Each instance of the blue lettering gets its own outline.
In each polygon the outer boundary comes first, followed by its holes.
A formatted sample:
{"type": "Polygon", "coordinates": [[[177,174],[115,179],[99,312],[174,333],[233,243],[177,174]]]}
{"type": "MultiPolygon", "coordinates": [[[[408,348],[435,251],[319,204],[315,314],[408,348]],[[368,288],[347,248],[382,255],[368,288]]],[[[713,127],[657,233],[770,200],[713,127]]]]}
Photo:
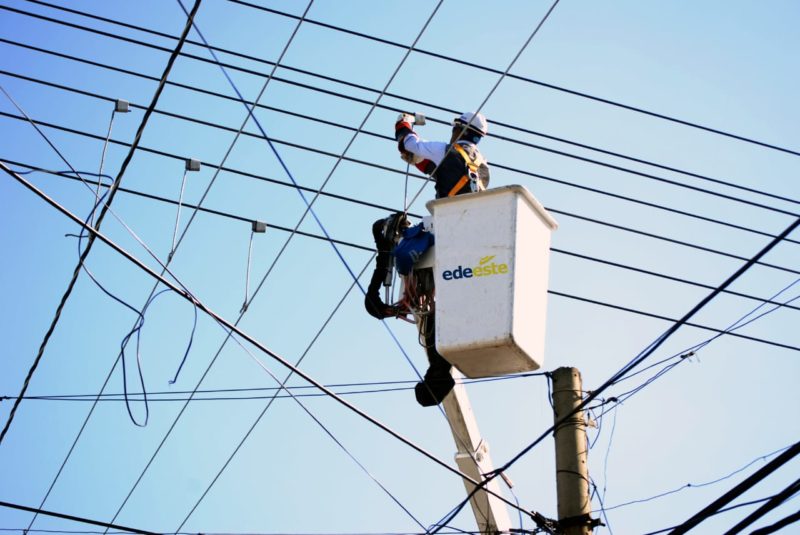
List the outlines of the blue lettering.
{"type": "Polygon", "coordinates": [[[445,281],[446,280],[451,280],[453,277],[453,275],[451,271],[449,270],[445,270],[442,275],[445,281]]]}
{"type": "Polygon", "coordinates": [[[463,274],[465,278],[471,278],[473,275],[472,269],[470,268],[466,268],[463,270],[463,274]]]}

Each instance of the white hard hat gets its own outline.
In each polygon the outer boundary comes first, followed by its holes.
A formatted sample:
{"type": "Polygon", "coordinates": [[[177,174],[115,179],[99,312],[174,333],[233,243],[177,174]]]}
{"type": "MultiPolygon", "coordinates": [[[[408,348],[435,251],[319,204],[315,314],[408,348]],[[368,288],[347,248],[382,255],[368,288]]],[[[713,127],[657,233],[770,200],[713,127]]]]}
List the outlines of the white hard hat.
{"type": "Polygon", "coordinates": [[[453,126],[462,126],[467,125],[469,129],[474,131],[483,136],[487,135],[488,131],[488,123],[485,118],[481,113],[466,112],[454,119],[453,126]]]}

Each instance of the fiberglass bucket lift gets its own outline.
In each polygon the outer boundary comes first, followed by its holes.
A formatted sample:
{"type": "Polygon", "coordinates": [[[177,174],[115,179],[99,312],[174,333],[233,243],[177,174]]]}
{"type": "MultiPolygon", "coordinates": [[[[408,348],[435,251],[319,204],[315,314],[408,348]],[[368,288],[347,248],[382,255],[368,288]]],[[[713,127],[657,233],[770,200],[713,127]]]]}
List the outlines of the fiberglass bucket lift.
{"type": "MultiPolygon", "coordinates": [[[[432,216],[432,227],[437,243],[415,264],[415,272],[432,269],[435,291],[436,323],[435,341],[438,352],[468,378],[500,376],[539,369],[543,363],[549,260],[550,235],[558,224],[526,188],[515,185],[430,201],[426,205],[432,216]]],[[[454,372],[456,385],[443,404],[457,447],[456,462],[463,473],[478,481],[494,470],[486,442],[480,436],[470,403],[458,373],[454,372]]],[[[498,498],[479,491],[470,502],[481,533],[507,532],[512,528],[505,505],[498,498]]],[[[496,478],[488,484],[489,491],[500,493],[496,478]]],[[[466,491],[471,492],[475,486],[465,479],[466,491]]]]}
{"type": "Polygon", "coordinates": [[[549,263],[550,233],[558,227],[556,222],[526,188],[515,185],[430,201],[427,206],[432,215],[432,225],[436,243],[415,267],[416,270],[433,267],[436,307],[437,312],[436,343],[437,351],[469,378],[490,377],[535,370],[541,367],[543,360],[549,263]]]}

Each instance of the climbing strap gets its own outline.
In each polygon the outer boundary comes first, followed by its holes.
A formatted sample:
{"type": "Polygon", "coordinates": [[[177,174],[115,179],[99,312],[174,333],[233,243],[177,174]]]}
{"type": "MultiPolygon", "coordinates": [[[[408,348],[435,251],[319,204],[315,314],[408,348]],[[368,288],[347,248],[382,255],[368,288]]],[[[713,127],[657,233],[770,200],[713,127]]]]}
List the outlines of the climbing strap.
{"type": "MultiPolygon", "coordinates": [[[[466,174],[462,176],[449,192],[447,196],[450,197],[456,196],[466,184],[471,181],[477,185],[478,174],[477,176],[478,165],[459,144],[455,143],[451,146],[462,158],[467,166],[468,170],[466,174]]],[[[473,188],[473,192],[477,190],[477,188],[473,188]]]]}

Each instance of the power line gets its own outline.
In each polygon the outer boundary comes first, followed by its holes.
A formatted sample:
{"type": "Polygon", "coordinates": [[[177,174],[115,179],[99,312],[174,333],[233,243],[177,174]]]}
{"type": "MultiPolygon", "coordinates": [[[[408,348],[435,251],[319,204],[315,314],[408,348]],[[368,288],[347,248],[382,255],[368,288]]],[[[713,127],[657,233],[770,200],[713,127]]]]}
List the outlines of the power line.
{"type": "Polygon", "coordinates": [[[756,510],[727,531],[725,535],[733,535],[739,533],[745,528],[766,514],[779,506],[796,494],[800,489],[800,478],[792,483],[756,510]]]}
{"type": "MultiPolygon", "coordinates": [[[[317,388],[349,410],[450,472],[475,485],[481,484],[462,473],[370,415],[331,391],[312,377],[290,363],[282,356],[271,350],[262,343],[226,320],[188,292],[169,280],[158,274],[131,254],[96,229],[87,225],[83,221],[28,181],[0,162],[0,168],[33,193],[81,227],[96,235],[99,239],[140,269],[169,288],[177,295],[185,299],[209,316],[226,330],[231,337],[234,333],[317,388]]],[[[500,495],[495,494],[490,490],[485,490],[513,507],[517,505],[500,495]]]]}
{"type": "MultiPolygon", "coordinates": [[[[641,316],[672,322],[678,321],[673,318],[620,305],[571,294],[554,290],[548,290],[549,294],[555,296],[622,311],[641,316]]],[[[585,260],[613,266],[622,269],[629,270],[678,282],[710,289],[714,287],[658,273],[604,260],[589,256],[558,249],[550,249],[554,252],[577,257],[585,260]]],[[[685,325],[692,327],[755,342],[795,351],[800,351],[800,347],[733,332],[696,323],[689,322],[685,325]]],[[[365,251],[374,252],[374,248],[311,233],[298,231],[297,234],[324,241],[332,241],[339,244],[365,251]]],[[[724,291],[728,294],[795,310],[800,310],[797,306],[737,292],[724,291]]],[[[188,207],[197,208],[201,211],[224,217],[249,222],[253,221],[243,217],[211,209],[199,207],[189,204],[184,205],[188,207]]],[[[135,195],[176,205],[176,201],[150,194],[129,190],[120,189],[135,195]]],[[[269,227],[286,232],[292,232],[291,228],[268,224],[269,227]]],[[[16,165],[27,165],[15,162],[16,165]]]]}
{"type": "Polygon", "coordinates": [[[797,442],[786,450],[780,455],[719,498],[704,508],[682,524],[670,531],[670,535],[680,535],[686,533],[711,516],[721,508],[729,503],[740,495],[745,492],[800,453],[800,442],[797,442]]]}
{"type": "MultiPolygon", "coordinates": [[[[136,150],[148,120],[160,97],[169,74],[191,26],[192,21],[200,5],[201,0],[196,0],[182,33],[182,38],[170,56],[158,86],[138,128],[128,153],[122,164],[115,180],[108,192],[108,196],[94,224],[95,228],[99,228],[119,187],[124,174],[136,150]]],[[[95,237],[91,235],[80,257],[67,288],[60,301],[51,324],[46,333],[31,367],[24,381],[19,397],[13,405],[8,418],[0,434],[0,445],[6,435],[28,386],[59,320],[64,307],[71,294],[86,259],[93,245],[95,237]]]]}
{"type": "MultiPolygon", "coordinates": [[[[778,146],[688,121],[610,100],[530,78],[518,75],[508,74],[510,78],[544,87],[646,115],[741,141],[786,153],[800,156],[800,152],[778,146]]],[[[367,34],[343,28],[311,19],[307,19],[308,23],[389,45],[397,47],[404,47],[405,45],[385,39],[378,38],[367,34]]],[[[500,70],[425,50],[415,49],[418,53],[467,66],[495,74],[503,74],[500,70]]],[[[241,0],[228,0],[231,2],[290,18],[296,18],[296,15],[269,8],[241,0]]]]}
{"type": "MultiPolygon", "coordinates": [[[[162,535],[160,533],[109,523],[72,515],[50,511],[39,508],[35,508],[3,501],[0,501],[0,506],[13,509],[49,516],[92,525],[120,530],[125,533],[137,533],[145,535],[162,535]]],[[[30,531],[28,530],[21,530],[24,532],[30,531]]]]}
{"type": "Polygon", "coordinates": [[[642,503],[646,503],[690,489],[706,487],[714,485],[723,481],[727,480],[740,473],[759,461],[763,461],[788,449],[791,446],[787,446],[758,457],[737,469],[723,476],[710,481],[699,483],[687,483],[677,488],[654,495],[647,498],[638,499],[629,501],[612,506],[603,508],[604,511],[609,511],[642,503]]]}
{"type": "MultiPolygon", "coordinates": [[[[596,194],[652,208],[750,233],[773,238],[774,234],[706,216],[693,212],[682,210],[584,185],[539,174],[499,163],[492,163],[493,167],[596,194]]],[[[6,71],[0,70],[1,74],[89,97],[114,102],[113,98],[72,87],[6,71]]],[[[356,130],[355,128],[319,118],[256,103],[256,107],[347,130],[356,130]]],[[[231,128],[217,123],[166,111],[156,110],[158,114],[222,130],[235,131],[231,128]]],[[[317,150],[312,147],[288,143],[274,138],[275,143],[283,144],[333,157],[337,157],[332,153],[317,150]]],[[[186,89],[210,94],[215,97],[237,100],[226,95],[185,85],[186,89]]],[[[707,190],[700,189],[699,192],[722,197],[730,200],[749,203],[742,199],[726,196],[707,190]]],[[[345,159],[397,173],[398,170],[364,161],[345,159]]],[[[755,207],[773,211],[787,215],[795,215],[791,212],[760,204],[755,207]]],[[[392,140],[390,137],[362,129],[365,134],[382,139],[392,140]]],[[[800,240],[787,239],[787,243],[800,244],[800,240]]],[[[243,135],[259,138],[257,134],[244,132],[243,135]]],[[[646,177],[652,176],[631,171],[634,174],[640,174],[646,177]]],[[[416,178],[425,178],[420,175],[412,174],[416,178]]],[[[691,187],[668,181],[680,186],[691,187]]],[[[133,103],[132,107],[141,107],[133,103]]],[[[564,213],[552,209],[556,213],[564,213]]],[[[184,87],[180,84],[174,85],[184,87]]]]}
{"type": "MultiPolygon", "coordinates": [[[[566,157],[661,182],[675,186],[723,198],[748,205],[794,216],[795,213],[737,197],[694,186],[646,173],[569,153],[495,134],[492,137],[566,157]]],[[[113,34],[99,30],[70,23],[0,5],[0,9],[5,9],[58,24],[64,24],[73,28],[155,49],[165,51],[169,49],[134,39],[113,34]]],[[[370,101],[354,97],[277,77],[272,78],[277,81],[346,99],[370,105],[370,101]]],[[[740,189],[793,203],[800,204],[800,201],[741,186],[731,183],[698,175],[685,173],[696,178],[707,179],[712,182],[719,183],[733,188],[740,189]]],[[[220,62],[224,67],[260,77],[265,76],[257,71],[234,65],[220,62]]],[[[328,79],[348,86],[347,82],[300,69],[292,69],[301,73],[328,79]]],[[[183,56],[203,62],[212,62],[206,58],[186,53],[183,56]]],[[[31,46],[12,42],[1,38],[0,41],[32,49],[37,49],[31,46]]],[[[385,93],[389,96],[410,101],[414,101],[403,96],[385,93]]],[[[495,167],[513,170],[515,169],[493,163],[495,167]]],[[[237,100],[234,96],[220,95],[225,99],[237,100]]],[[[421,103],[441,109],[448,109],[433,104],[421,103]]],[[[70,59],[69,55],[61,54],[55,54],[66,59],[70,59]]],[[[131,74],[123,69],[114,68],[114,70],[131,74]]],[[[387,109],[397,111],[397,108],[378,106],[387,109]]],[[[646,161],[638,161],[650,165],[659,166],[646,161]]],[[[430,118],[435,122],[445,123],[447,122],[430,118]]],[[[274,62],[261,61],[274,66],[274,62]]],[[[365,88],[370,91],[377,92],[374,88],[365,88]]],[[[624,155],[611,154],[624,159],[624,155]]],[[[97,66],[103,65],[96,62],[90,62],[97,66]]],[[[143,28],[137,28],[144,32],[148,30],[143,28]]],[[[510,127],[522,131],[526,129],[510,127]]],[[[597,150],[591,147],[583,147],[592,150],[597,150]]],[[[199,91],[210,94],[214,92],[199,91]]],[[[234,53],[226,50],[225,53],[234,53]]]]}
{"type": "MultiPolygon", "coordinates": [[[[495,120],[492,121],[494,125],[533,135],[611,156],[669,171],[733,188],[796,204],[800,204],[798,200],[718,179],[666,165],[585,144],[495,120]]],[[[101,16],[53,4],[39,0],[26,0],[30,2],[91,19],[96,20],[173,40],[178,38],[167,33],[101,16]]],[[[282,64],[281,68],[288,71],[295,72],[362,90],[377,92],[377,90],[368,86],[324,75],[319,73],[282,64]]],[[[237,51],[216,46],[210,46],[212,50],[240,58],[268,65],[275,65],[271,61],[237,51]]],[[[386,95],[395,98],[452,113],[460,114],[460,111],[440,105],[387,92],[386,95]]],[[[524,142],[494,134],[493,137],[510,141],[516,143],[525,144],[524,142]]],[[[380,105],[381,108],[397,112],[404,110],[388,106],[380,105]]],[[[528,144],[527,145],[544,150],[549,148],[528,144]]],[[[190,40],[186,42],[200,46],[201,44],[190,40]]],[[[283,83],[293,83],[284,79],[283,83]]],[[[433,122],[441,122],[434,118],[433,122]]],[[[338,30],[343,28],[331,27],[338,30]]]]}
{"type": "MultiPolygon", "coordinates": [[[[691,280],[637,267],[558,248],[551,247],[551,252],[628,271],[655,277],[687,285],[710,290],[714,288],[710,285],[691,280]]],[[[184,202],[184,206],[205,213],[247,223],[251,225],[256,221],[246,217],[184,202]]],[[[726,290],[725,294],[773,305],[779,305],[784,308],[800,311],[800,306],[775,301],[736,291],[726,290]]],[[[46,173],[75,181],[80,180],[73,176],[5,158],[0,157],[1,160],[13,165],[25,167],[29,169],[46,173]]],[[[395,208],[367,202],[351,197],[321,192],[322,195],[327,195],[342,201],[358,204],[387,211],[395,211],[395,208]]],[[[143,192],[120,187],[119,191],[132,195],[173,205],[178,204],[175,200],[143,192]]],[[[366,246],[338,239],[330,238],[336,243],[360,250],[374,252],[374,247],[366,246]]],[[[325,236],[297,230],[300,235],[320,240],[329,240],[325,236]]],[[[266,223],[267,227],[286,232],[291,232],[292,228],[266,223]]],[[[289,183],[253,176],[291,187],[289,183]]],[[[570,216],[571,214],[548,208],[552,212],[570,216]]],[[[409,211],[410,216],[419,218],[422,216],[409,211]]],[[[94,181],[83,180],[90,184],[100,184],[94,181]]],[[[307,191],[317,191],[310,188],[303,188],[307,191]]],[[[598,222],[603,225],[606,223],[598,222]]]]}
{"type": "Polygon", "coordinates": [[[750,535],[766,535],[777,532],[787,526],[800,521],[800,509],[794,513],[769,526],[763,527],[752,532],[750,535]]]}
{"type": "MultiPolygon", "coordinates": [[[[613,228],[622,231],[659,240],[664,242],[683,246],[725,257],[738,260],[747,261],[746,257],[730,253],[680,240],[670,238],[620,225],[614,224],[553,208],[547,207],[550,212],[613,228]]],[[[90,138],[102,140],[103,137],[75,129],[43,121],[35,120],[36,124],[90,138]]],[[[329,156],[336,157],[333,153],[281,140],[272,139],[276,143],[329,156]]],[[[294,185],[239,170],[228,168],[222,169],[232,173],[293,187],[294,185]]],[[[395,173],[402,173],[402,171],[377,164],[354,158],[344,157],[345,160],[395,173]]],[[[800,271],[767,262],[759,261],[759,265],[798,275],[800,271]]],[[[184,158],[160,150],[143,147],[138,150],[162,156],[184,160],[184,158]]],[[[0,111],[0,115],[14,119],[25,120],[20,116],[0,111]]],[[[109,142],[126,147],[126,143],[111,139],[109,142]]],[[[543,176],[519,170],[520,173],[538,177],[543,176]]],[[[602,193],[598,189],[598,193],[615,196],[608,193],[602,193]]],[[[412,174],[416,178],[425,178],[420,176],[412,174]]],[[[591,189],[581,186],[575,186],[584,189],[591,189]]],[[[212,164],[206,164],[212,167],[217,167],[212,164]]],[[[310,189],[313,193],[319,190],[310,189]]]]}
{"type": "MultiPolygon", "coordinates": [[[[77,224],[96,235],[103,242],[152,277],[158,280],[178,295],[191,302],[202,311],[211,317],[231,334],[236,334],[305,380],[348,409],[447,470],[462,478],[467,479],[474,484],[478,483],[428,452],[352,404],[338,396],[323,385],[301,370],[295,367],[279,355],[251,336],[220,316],[196,298],[170,281],[162,277],[114,242],[98,231],[87,225],[79,218],[22,177],[10,170],[4,163],[0,162],[0,169],[10,175],[29,190],[77,224]]],[[[506,501],[504,497],[498,495],[499,499],[506,501]]]]}
{"type": "MultiPolygon", "coordinates": [[[[774,495],[758,499],[740,503],[720,509],[714,513],[710,514],[711,517],[737,509],[766,502],[774,497],[774,495]]],[[[665,528],[655,531],[649,532],[643,535],[658,535],[662,533],[665,533],[673,529],[678,526],[674,526],[665,528]]],[[[759,534],[757,529],[749,535],[766,535],[766,533],[772,533],[770,530],[759,534]]]]}
{"type": "MultiPolygon", "coordinates": [[[[759,259],[765,255],[800,225],[800,217],[783,231],[779,236],[764,247],[731,275],[718,287],[699,302],[679,320],[673,323],[666,331],[597,389],[588,394],[571,412],[563,416],[532,442],[472,490],[468,497],[457,506],[453,514],[443,523],[445,524],[461,510],[478,491],[485,487],[488,483],[510,467],[522,457],[539,444],[551,433],[580,410],[582,410],[608,388],[617,382],[645,360],[681,327],[708,304],[712,300],[754,265],[759,259]]],[[[796,445],[800,449],[800,442],[796,445]]]]}

